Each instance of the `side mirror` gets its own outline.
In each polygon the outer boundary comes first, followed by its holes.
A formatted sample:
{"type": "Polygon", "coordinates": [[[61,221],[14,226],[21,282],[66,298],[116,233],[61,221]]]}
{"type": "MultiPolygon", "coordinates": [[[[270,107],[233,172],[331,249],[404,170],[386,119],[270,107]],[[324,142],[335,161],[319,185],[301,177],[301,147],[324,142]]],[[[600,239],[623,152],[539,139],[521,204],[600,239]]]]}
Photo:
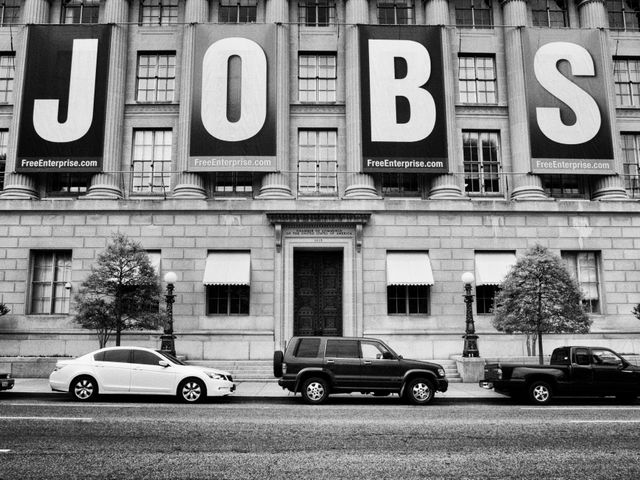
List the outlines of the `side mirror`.
{"type": "Polygon", "coordinates": [[[386,359],[394,359],[394,357],[392,353],[387,351],[383,353],[383,358],[386,359]]]}
{"type": "Polygon", "coordinates": [[[169,363],[164,360],[161,360],[157,363],[159,363],[159,365],[165,368],[169,367],[170,365],[169,363]]]}

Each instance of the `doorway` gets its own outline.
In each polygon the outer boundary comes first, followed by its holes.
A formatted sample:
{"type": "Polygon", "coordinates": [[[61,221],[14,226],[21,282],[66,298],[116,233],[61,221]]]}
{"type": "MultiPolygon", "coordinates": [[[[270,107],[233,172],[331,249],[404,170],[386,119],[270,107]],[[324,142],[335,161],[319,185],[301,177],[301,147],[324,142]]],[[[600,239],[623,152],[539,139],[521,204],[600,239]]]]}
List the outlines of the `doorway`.
{"type": "Polygon", "coordinates": [[[342,306],[343,254],[342,250],[294,250],[294,336],[342,336],[342,306]]]}

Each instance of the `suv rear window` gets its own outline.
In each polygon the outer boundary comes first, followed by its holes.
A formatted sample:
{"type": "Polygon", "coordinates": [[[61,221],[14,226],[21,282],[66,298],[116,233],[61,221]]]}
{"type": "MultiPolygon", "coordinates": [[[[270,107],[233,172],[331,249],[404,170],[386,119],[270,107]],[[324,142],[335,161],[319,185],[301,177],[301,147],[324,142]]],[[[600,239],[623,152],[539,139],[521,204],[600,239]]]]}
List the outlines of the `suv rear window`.
{"type": "Polygon", "coordinates": [[[358,340],[327,340],[327,343],[325,355],[326,357],[343,358],[359,358],[358,340]]]}
{"type": "Polygon", "coordinates": [[[319,356],[319,349],[321,341],[319,338],[304,338],[299,340],[296,351],[294,356],[298,357],[309,358],[314,358],[319,356]]]}

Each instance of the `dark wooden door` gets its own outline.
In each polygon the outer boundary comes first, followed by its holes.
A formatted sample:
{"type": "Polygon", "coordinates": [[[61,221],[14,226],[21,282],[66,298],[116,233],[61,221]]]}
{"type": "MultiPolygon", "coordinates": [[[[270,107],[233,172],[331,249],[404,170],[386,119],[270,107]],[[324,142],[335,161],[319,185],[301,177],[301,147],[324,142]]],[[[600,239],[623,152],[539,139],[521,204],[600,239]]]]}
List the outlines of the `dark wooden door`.
{"type": "Polygon", "coordinates": [[[343,255],[341,251],[294,251],[294,335],[299,336],[319,335],[324,336],[342,336],[342,271],[343,255]]]}

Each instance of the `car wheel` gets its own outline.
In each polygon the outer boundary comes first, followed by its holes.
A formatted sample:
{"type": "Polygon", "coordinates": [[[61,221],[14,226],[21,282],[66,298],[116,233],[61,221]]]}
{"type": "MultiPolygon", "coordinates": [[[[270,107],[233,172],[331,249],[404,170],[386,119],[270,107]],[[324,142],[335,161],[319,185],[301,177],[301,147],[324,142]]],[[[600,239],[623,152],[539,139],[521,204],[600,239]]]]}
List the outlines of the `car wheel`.
{"type": "Polygon", "coordinates": [[[407,384],[405,393],[407,400],[411,403],[418,405],[425,405],[431,402],[434,398],[435,390],[433,383],[429,380],[422,378],[417,378],[412,380],[407,384]]]}
{"type": "Polygon", "coordinates": [[[192,378],[182,381],[178,388],[178,398],[182,401],[188,403],[194,403],[201,402],[206,396],[206,390],[203,382],[198,379],[192,378]]]}
{"type": "Polygon", "coordinates": [[[95,379],[89,376],[81,376],[76,378],[71,382],[69,392],[72,397],[76,400],[85,402],[94,400],[98,395],[98,385],[95,379]]]}
{"type": "Polygon", "coordinates": [[[536,381],[531,384],[529,388],[529,399],[533,404],[540,405],[545,405],[549,404],[552,398],[552,390],[550,386],[547,382],[541,381],[536,381]]]}
{"type": "Polygon", "coordinates": [[[274,376],[279,378],[283,376],[283,369],[282,367],[284,355],[282,351],[276,351],[274,352],[273,361],[273,368],[274,376]]]}
{"type": "Polygon", "coordinates": [[[302,397],[306,403],[313,404],[321,404],[326,400],[329,394],[329,389],[327,381],[325,379],[317,377],[312,377],[303,382],[302,392],[302,397]]]}

